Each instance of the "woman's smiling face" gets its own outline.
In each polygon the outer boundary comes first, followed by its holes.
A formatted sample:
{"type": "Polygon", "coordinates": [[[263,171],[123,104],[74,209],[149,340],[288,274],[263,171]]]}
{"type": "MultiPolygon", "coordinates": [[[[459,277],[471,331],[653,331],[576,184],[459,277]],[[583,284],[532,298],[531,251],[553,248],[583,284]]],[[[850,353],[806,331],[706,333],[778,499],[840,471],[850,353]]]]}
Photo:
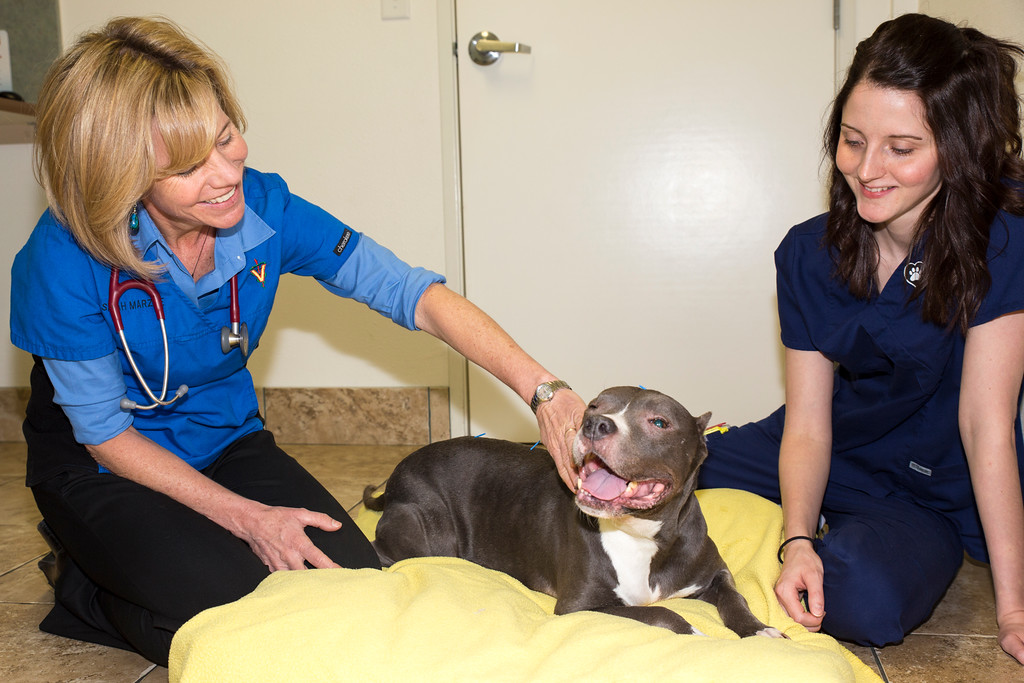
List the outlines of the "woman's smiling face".
{"type": "MultiPolygon", "coordinates": [[[[180,235],[208,226],[216,228],[229,228],[241,221],[245,210],[242,180],[248,148],[241,134],[222,111],[219,117],[219,133],[214,148],[203,162],[191,169],[156,181],[143,200],[144,206],[163,233],[170,231],[180,235]]],[[[157,133],[153,137],[157,167],[163,169],[168,165],[170,157],[162,137],[157,133]]]]}
{"type": "Polygon", "coordinates": [[[846,179],[856,198],[859,215],[868,222],[907,234],[914,230],[922,212],[941,187],[937,145],[925,118],[924,106],[919,96],[913,92],[879,87],[867,82],[862,82],[854,87],[843,109],[841,135],[836,153],[836,165],[846,179]]]}

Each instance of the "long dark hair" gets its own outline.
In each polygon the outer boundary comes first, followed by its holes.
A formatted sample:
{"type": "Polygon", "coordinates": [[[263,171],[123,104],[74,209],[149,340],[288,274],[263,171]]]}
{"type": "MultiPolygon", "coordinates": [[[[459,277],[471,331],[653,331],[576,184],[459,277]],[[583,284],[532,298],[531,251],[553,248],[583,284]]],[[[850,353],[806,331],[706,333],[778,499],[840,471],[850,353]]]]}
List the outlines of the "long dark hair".
{"type": "Polygon", "coordinates": [[[916,93],[923,101],[926,120],[936,142],[942,186],[921,215],[913,240],[923,248],[922,273],[912,297],[921,297],[924,320],[966,332],[991,284],[986,258],[991,223],[1000,209],[1024,215],[1024,162],[1021,157],[1020,102],[1014,83],[1018,60],[1024,53],[1020,46],[992,38],[972,28],[962,28],[922,14],[907,14],[881,24],[872,35],[859,44],[844,84],[833,102],[824,137],[825,152],[832,165],[828,186],[830,210],[825,241],[835,260],[837,274],[855,296],[866,299],[878,293],[874,278],[879,256],[872,226],[858,215],[855,196],[835,163],[844,106],[855,86],[862,83],[916,93]]]}

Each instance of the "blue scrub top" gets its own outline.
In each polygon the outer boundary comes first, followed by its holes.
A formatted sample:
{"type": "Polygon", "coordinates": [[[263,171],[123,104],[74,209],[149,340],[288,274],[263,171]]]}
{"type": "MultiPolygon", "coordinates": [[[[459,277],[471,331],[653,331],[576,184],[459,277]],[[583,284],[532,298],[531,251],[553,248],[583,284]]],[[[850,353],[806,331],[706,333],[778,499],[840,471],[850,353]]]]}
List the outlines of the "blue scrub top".
{"type": "MultiPolygon", "coordinates": [[[[949,516],[957,524],[969,554],[978,558],[986,555],[958,422],[958,403],[965,339],[962,333],[922,321],[920,300],[909,301],[921,255],[912,255],[905,269],[897,269],[880,293],[868,300],[856,299],[834,275],[834,263],[823,246],[827,215],[821,215],[791,229],[776,251],[778,305],[783,344],[789,349],[818,351],[836,364],[833,403],[833,452],[829,481],[879,497],[894,495],[905,497],[949,516]]],[[[1024,218],[1000,212],[991,227],[987,262],[993,283],[972,325],[979,325],[1024,308],[1024,218]]],[[[1024,446],[1019,415],[1015,426],[1018,461],[1024,474],[1024,446]]]]}
{"type": "MultiPolygon", "coordinates": [[[[281,177],[246,169],[243,186],[247,210],[241,223],[217,234],[214,270],[195,283],[167,246],[149,217],[142,210],[136,244],[145,258],[167,265],[167,273],[155,283],[163,303],[170,354],[169,397],[181,383],[189,387],[187,394],[170,406],[107,417],[121,423],[107,439],[133,424],[142,433],[199,469],[210,465],[230,443],[262,427],[254,384],[239,348],[223,354],[220,341],[222,327],[229,325],[230,278],[237,273],[241,319],[248,327],[251,353],[265,330],[282,273],[312,276],[335,294],[362,302],[408,329],[415,329],[415,307],[428,285],[445,280],[441,275],[407,265],[390,252],[314,205],[290,193],[281,177]]],[[[144,406],[151,403],[139,386],[108,313],[110,269],[89,256],[50,212],[44,213],[12,268],[11,340],[16,346],[45,359],[77,362],[82,369],[102,373],[103,359],[117,357],[121,377],[101,377],[71,391],[69,403],[116,402],[124,395],[144,406]]],[[[123,294],[119,305],[128,342],[137,365],[152,390],[158,394],[163,380],[164,351],[161,333],[148,294],[132,289],[123,294]]],[[[88,431],[96,425],[78,425],[75,432],[88,431]]]]}

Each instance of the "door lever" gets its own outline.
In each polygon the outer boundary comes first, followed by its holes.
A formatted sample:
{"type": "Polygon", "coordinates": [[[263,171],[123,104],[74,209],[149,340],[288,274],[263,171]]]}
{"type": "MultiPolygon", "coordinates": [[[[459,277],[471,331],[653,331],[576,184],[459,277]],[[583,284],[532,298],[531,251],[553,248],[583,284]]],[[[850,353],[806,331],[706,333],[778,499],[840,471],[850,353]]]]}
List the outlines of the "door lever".
{"type": "Polygon", "coordinates": [[[468,53],[474,63],[486,66],[496,62],[500,57],[502,53],[511,52],[509,53],[531,54],[531,46],[516,42],[504,42],[499,40],[497,36],[487,31],[480,31],[470,39],[468,53]]]}

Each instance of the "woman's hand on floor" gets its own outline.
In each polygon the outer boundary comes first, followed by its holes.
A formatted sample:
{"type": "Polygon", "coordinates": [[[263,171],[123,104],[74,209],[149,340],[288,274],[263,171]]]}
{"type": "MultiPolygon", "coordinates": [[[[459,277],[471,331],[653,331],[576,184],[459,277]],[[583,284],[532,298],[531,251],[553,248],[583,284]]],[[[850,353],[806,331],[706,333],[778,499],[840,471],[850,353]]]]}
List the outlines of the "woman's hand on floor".
{"type": "Polygon", "coordinates": [[[998,640],[1003,650],[1016,659],[1019,663],[1024,664],[1024,612],[1016,612],[999,619],[999,629],[998,640]]]}
{"type": "Polygon", "coordinates": [[[823,567],[822,562],[809,541],[800,541],[788,545],[785,550],[785,560],[778,580],[775,585],[775,593],[780,603],[790,617],[813,633],[819,631],[825,614],[823,591],[823,567]],[[806,593],[806,609],[800,598],[806,593]]]}

